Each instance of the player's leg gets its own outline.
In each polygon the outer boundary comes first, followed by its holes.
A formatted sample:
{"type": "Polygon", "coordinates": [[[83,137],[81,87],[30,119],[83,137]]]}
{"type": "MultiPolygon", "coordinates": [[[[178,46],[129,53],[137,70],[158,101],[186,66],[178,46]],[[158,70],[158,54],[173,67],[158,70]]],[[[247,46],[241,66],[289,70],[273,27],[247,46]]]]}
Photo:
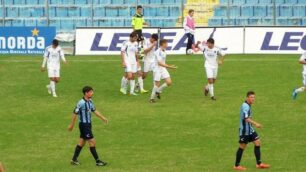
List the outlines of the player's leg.
{"type": "Polygon", "coordinates": [[[148,91],[144,89],[143,77],[143,73],[140,67],[140,71],[139,69],[137,73],[138,79],[138,85],[141,93],[147,93],[148,91]]]}
{"type": "Polygon", "coordinates": [[[128,73],[128,76],[130,84],[130,95],[138,95],[134,92],[135,88],[135,81],[136,71],[133,71],[133,73],[131,72],[128,73]]]}
{"type": "Polygon", "coordinates": [[[192,48],[192,34],[191,33],[187,33],[186,35],[187,37],[187,41],[186,54],[188,54],[187,51],[192,48]]]}
{"type": "Polygon", "coordinates": [[[252,134],[252,137],[254,141],[253,140],[254,146],[254,154],[256,158],[256,168],[262,168],[260,169],[269,168],[270,166],[270,165],[262,163],[261,160],[261,153],[260,149],[261,143],[259,137],[256,132],[252,134]]]}
{"type": "Polygon", "coordinates": [[[127,73],[125,72],[121,80],[121,85],[120,92],[124,94],[128,94],[126,93],[127,91],[128,80],[127,77],[127,73]]]}
{"type": "Polygon", "coordinates": [[[167,69],[163,68],[163,70],[161,72],[161,79],[164,79],[165,82],[160,86],[159,87],[157,90],[156,94],[157,96],[157,98],[161,99],[161,96],[160,95],[164,89],[172,84],[172,80],[171,80],[169,72],[168,73],[167,69]]]}
{"type": "Polygon", "coordinates": [[[305,85],[299,88],[294,89],[292,94],[292,98],[295,100],[297,96],[298,93],[306,91],[306,75],[303,74],[303,85],[305,85]]]}
{"type": "Polygon", "coordinates": [[[153,74],[153,87],[151,95],[150,100],[151,103],[155,103],[155,101],[156,93],[160,85],[161,76],[161,72],[159,70],[155,70],[153,74]]]}
{"type": "Polygon", "coordinates": [[[98,154],[96,150],[96,141],[93,137],[92,139],[89,139],[88,141],[90,149],[90,151],[96,162],[96,165],[99,166],[105,166],[107,163],[100,160],[98,154]]]}
{"type": "Polygon", "coordinates": [[[236,153],[236,159],[234,169],[237,170],[241,171],[246,170],[246,168],[240,165],[240,164],[242,157],[244,151],[247,146],[247,143],[240,138],[240,142],[239,140],[240,144],[239,147],[236,153]],[[243,143],[244,142],[246,143],[243,143]]]}
{"type": "Polygon", "coordinates": [[[80,163],[78,161],[78,157],[82,149],[86,142],[83,138],[80,138],[79,143],[76,145],[73,157],[72,156],[71,164],[74,165],[79,165],[80,163]]]}

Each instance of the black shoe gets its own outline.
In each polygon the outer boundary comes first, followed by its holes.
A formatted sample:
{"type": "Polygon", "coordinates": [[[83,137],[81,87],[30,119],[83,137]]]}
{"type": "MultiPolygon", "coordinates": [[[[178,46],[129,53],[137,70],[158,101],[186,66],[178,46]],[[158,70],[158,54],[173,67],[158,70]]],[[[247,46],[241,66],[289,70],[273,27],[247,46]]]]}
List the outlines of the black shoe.
{"type": "Polygon", "coordinates": [[[213,97],[211,97],[211,100],[216,101],[216,99],[213,95],[213,97]]]}
{"type": "Polygon", "coordinates": [[[161,93],[157,92],[156,92],[156,97],[159,99],[161,99],[161,93]]]}
{"type": "Polygon", "coordinates": [[[79,160],[71,160],[71,165],[79,165],[81,164],[77,161],[79,160]]]}
{"type": "Polygon", "coordinates": [[[204,95],[207,96],[208,96],[209,90],[204,87],[204,95]]]}
{"type": "Polygon", "coordinates": [[[106,166],[107,164],[107,163],[100,160],[97,160],[96,162],[96,166],[106,166]]]}
{"type": "Polygon", "coordinates": [[[152,103],[156,103],[155,99],[150,99],[150,101],[148,102],[152,103]]]}

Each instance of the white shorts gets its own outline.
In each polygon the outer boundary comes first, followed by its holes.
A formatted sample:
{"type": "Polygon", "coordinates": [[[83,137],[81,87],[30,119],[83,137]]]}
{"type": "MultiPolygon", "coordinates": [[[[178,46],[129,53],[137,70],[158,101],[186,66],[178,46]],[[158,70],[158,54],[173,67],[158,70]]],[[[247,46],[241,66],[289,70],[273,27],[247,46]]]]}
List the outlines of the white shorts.
{"type": "Polygon", "coordinates": [[[144,62],[144,71],[145,73],[153,71],[155,64],[154,62],[144,62]]]}
{"type": "Polygon", "coordinates": [[[218,70],[218,68],[207,68],[206,66],[205,71],[206,69],[206,74],[208,79],[212,78],[215,79],[217,78],[218,70]]]}
{"type": "Polygon", "coordinates": [[[58,69],[48,69],[48,76],[49,78],[60,77],[60,70],[58,69]]]}
{"type": "Polygon", "coordinates": [[[306,74],[303,74],[303,83],[305,87],[306,85],[306,74]]]}
{"type": "Polygon", "coordinates": [[[137,64],[129,64],[127,63],[125,68],[125,72],[130,73],[137,73],[137,68],[138,68],[137,64]]]}
{"type": "Polygon", "coordinates": [[[154,69],[153,75],[154,79],[154,81],[160,81],[162,79],[170,78],[170,75],[166,68],[161,68],[163,69],[154,69]]]}

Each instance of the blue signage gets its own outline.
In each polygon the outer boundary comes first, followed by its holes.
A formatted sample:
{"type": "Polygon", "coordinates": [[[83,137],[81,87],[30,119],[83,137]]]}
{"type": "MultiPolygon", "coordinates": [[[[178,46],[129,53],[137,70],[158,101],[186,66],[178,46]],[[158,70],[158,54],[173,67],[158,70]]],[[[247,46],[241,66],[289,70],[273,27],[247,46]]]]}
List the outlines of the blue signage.
{"type": "Polygon", "coordinates": [[[0,54],[43,54],[46,47],[50,45],[55,37],[56,35],[56,31],[55,27],[0,27],[0,54]]]}

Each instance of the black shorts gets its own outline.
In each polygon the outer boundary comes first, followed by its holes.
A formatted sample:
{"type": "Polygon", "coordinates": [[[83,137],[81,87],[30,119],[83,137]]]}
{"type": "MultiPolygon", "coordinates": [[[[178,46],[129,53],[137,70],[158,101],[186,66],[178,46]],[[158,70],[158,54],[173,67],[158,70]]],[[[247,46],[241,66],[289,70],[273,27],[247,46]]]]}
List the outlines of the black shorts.
{"type": "Polygon", "coordinates": [[[135,30],[136,34],[137,32],[138,37],[137,41],[139,42],[143,40],[142,30],[135,30]]]}
{"type": "Polygon", "coordinates": [[[80,137],[81,138],[83,138],[85,140],[89,140],[94,138],[92,131],[92,127],[91,124],[83,123],[79,123],[80,137]]]}
{"type": "Polygon", "coordinates": [[[259,139],[259,137],[257,133],[255,132],[250,135],[241,135],[239,139],[239,143],[249,144],[247,143],[252,142],[253,142],[259,139]]]}

